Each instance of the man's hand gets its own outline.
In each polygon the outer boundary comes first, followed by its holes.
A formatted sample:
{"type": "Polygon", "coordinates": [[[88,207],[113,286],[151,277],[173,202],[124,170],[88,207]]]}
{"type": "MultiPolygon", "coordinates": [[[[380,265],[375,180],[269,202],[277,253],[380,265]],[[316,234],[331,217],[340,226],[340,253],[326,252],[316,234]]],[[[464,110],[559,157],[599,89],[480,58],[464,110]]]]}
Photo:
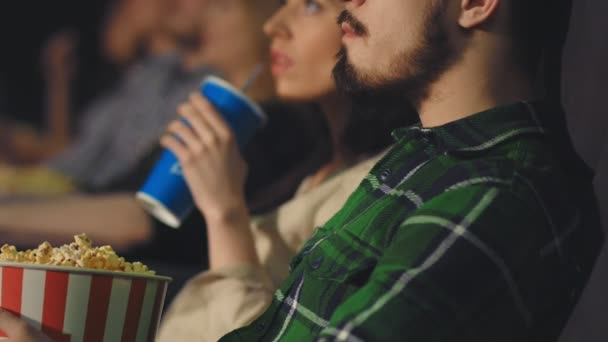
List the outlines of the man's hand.
{"type": "Polygon", "coordinates": [[[8,335],[8,341],[13,342],[52,342],[52,340],[45,336],[40,332],[32,328],[23,320],[18,318],[7,311],[0,309],[0,330],[4,332],[8,335]]]}

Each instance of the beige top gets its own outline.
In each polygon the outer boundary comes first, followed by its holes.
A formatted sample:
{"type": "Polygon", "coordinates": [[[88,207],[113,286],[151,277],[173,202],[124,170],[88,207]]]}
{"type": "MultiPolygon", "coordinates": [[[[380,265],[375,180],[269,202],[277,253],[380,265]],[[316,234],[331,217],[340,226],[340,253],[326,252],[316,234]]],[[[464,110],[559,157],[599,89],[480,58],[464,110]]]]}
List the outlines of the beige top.
{"type": "Polygon", "coordinates": [[[163,319],[157,338],[158,342],[181,341],[216,341],[228,332],[247,325],[264,311],[271,302],[275,291],[288,274],[289,261],[312,235],[315,228],[325,224],[327,220],[341,208],[348,197],[360,183],[380,157],[380,155],[359,163],[333,176],[311,190],[310,179],[306,179],[301,185],[294,198],[281,206],[273,213],[252,220],[252,228],[261,267],[246,266],[203,272],[189,281],[175,299],[163,319]]]}

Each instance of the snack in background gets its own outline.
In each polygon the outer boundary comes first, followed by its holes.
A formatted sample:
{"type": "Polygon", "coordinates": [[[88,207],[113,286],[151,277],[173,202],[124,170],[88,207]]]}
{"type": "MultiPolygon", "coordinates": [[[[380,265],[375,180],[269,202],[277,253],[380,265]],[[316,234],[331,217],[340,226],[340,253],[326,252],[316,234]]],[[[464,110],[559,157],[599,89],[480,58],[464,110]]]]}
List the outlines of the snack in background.
{"type": "Polygon", "coordinates": [[[53,196],[71,193],[77,190],[77,187],[72,180],[61,174],[50,169],[41,167],[21,168],[10,166],[11,165],[0,164],[0,196],[6,197],[17,196],[29,196],[38,197],[53,196]]]}

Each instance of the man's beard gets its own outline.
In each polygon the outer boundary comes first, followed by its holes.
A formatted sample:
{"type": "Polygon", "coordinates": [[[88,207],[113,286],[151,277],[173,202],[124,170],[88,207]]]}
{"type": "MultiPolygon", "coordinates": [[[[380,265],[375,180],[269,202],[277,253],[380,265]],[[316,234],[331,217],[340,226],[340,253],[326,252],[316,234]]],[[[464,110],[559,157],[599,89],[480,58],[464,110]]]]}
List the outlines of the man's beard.
{"type": "MultiPolygon", "coordinates": [[[[333,75],[339,90],[353,99],[362,98],[368,99],[399,98],[406,100],[414,107],[418,107],[421,102],[428,97],[431,86],[457,59],[454,49],[449,44],[447,33],[441,22],[444,6],[442,1],[437,1],[431,7],[427,13],[421,39],[411,51],[403,52],[392,62],[390,69],[386,76],[363,74],[357,70],[355,66],[349,62],[347,50],[343,47],[338,54],[338,61],[333,70],[333,75]]],[[[347,13],[340,17],[346,17],[351,25],[361,25],[347,13]]]]}

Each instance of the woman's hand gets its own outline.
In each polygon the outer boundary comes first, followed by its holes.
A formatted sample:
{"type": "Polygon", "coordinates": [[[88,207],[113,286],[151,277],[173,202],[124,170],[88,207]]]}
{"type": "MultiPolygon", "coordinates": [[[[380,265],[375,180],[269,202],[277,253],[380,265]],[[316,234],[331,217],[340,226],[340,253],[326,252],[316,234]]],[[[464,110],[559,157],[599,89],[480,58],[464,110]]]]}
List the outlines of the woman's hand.
{"type": "Polygon", "coordinates": [[[203,213],[208,222],[221,222],[243,214],[247,212],[244,191],[244,187],[247,171],[247,166],[242,157],[233,132],[210,102],[197,93],[193,93],[188,102],[183,104],[179,107],[178,112],[185,120],[177,120],[171,123],[166,134],[161,140],[161,144],[173,152],[179,160],[182,166],[184,175],[195,200],[196,205],[203,213]]]}
{"type": "Polygon", "coordinates": [[[45,336],[40,332],[32,328],[23,320],[16,317],[7,311],[0,309],[0,330],[4,332],[8,335],[8,341],[13,342],[53,342],[49,338],[45,336]]]}
{"type": "Polygon", "coordinates": [[[199,94],[192,94],[189,101],[177,110],[184,120],[177,120],[170,124],[168,132],[162,139],[161,144],[172,151],[180,161],[184,174],[197,206],[205,216],[207,227],[209,262],[210,269],[219,269],[236,265],[251,264],[255,265],[259,263],[249,224],[249,215],[244,194],[244,185],[248,167],[242,158],[234,134],[224,120],[211,104],[199,94]]]}

